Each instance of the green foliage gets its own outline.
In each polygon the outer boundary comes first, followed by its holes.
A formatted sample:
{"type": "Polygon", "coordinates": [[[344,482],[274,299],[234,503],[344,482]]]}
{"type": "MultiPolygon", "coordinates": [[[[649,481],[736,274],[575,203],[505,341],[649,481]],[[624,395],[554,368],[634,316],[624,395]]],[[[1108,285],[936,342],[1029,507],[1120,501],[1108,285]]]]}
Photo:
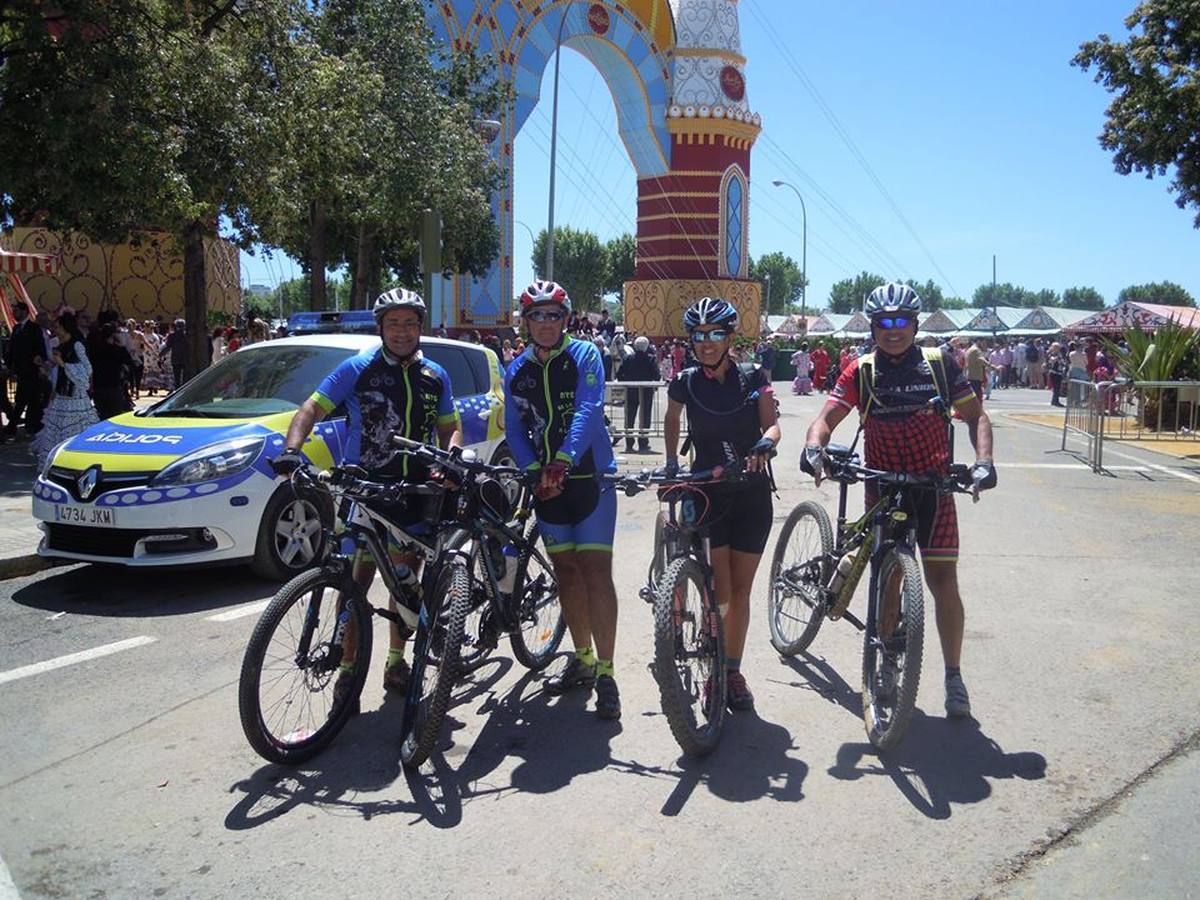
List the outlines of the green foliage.
{"type": "Polygon", "coordinates": [[[1059,297],[1052,289],[1044,289],[1035,292],[1008,282],[1000,283],[994,286],[989,282],[979,286],[973,293],[972,305],[976,307],[1006,306],[1010,307],[1031,308],[1039,306],[1060,306],[1059,297]]]}
{"type": "MultiPolygon", "coordinates": [[[[1115,170],[1124,176],[1138,170],[1150,178],[1175,170],[1169,189],[1178,195],[1175,202],[1181,209],[1190,206],[1200,209],[1200,154],[1196,151],[1200,128],[1200,4],[1192,0],[1143,0],[1124,21],[1131,35],[1126,42],[1114,42],[1105,34],[1083,44],[1071,64],[1087,71],[1096,66],[1095,80],[1113,96],[1099,141],[1103,148],[1113,152],[1115,170]]],[[[1200,212],[1193,221],[1200,228],[1200,212]]]]}
{"type": "Polygon", "coordinates": [[[769,300],[767,313],[772,315],[789,313],[800,309],[800,301],[805,283],[802,271],[793,259],[783,253],[776,251],[750,260],[748,270],[750,280],[758,280],[762,286],[764,302],[769,300]],[[767,286],[768,276],[770,284],[769,295],[767,286]]]}
{"type": "Polygon", "coordinates": [[[851,314],[862,309],[864,299],[874,288],[887,283],[887,279],[881,276],[863,271],[853,279],[844,279],[834,284],[831,288],[829,303],[829,311],[841,314],[851,314]]]}
{"type": "Polygon", "coordinates": [[[617,294],[623,304],[623,288],[626,281],[632,280],[635,272],[637,242],[633,234],[625,233],[609,241],[605,247],[609,262],[609,277],[604,290],[605,294],[617,294]]]}
{"type": "Polygon", "coordinates": [[[1064,290],[1062,297],[1062,307],[1069,309],[1103,310],[1106,304],[1104,297],[1094,287],[1072,287],[1064,290]]]}
{"type": "Polygon", "coordinates": [[[1118,302],[1125,302],[1129,301],[1187,307],[1195,307],[1196,303],[1194,298],[1180,285],[1167,281],[1163,282],[1129,286],[1121,291],[1118,297],[1118,302]]]}
{"type": "Polygon", "coordinates": [[[1125,330],[1124,337],[1128,350],[1107,339],[1103,341],[1107,353],[1114,361],[1121,375],[1135,381],[1169,381],[1180,377],[1179,370],[1186,358],[1200,347],[1200,331],[1194,331],[1172,321],[1152,334],[1130,326],[1125,330]]]}
{"type": "MultiPolygon", "coordinates": [[[[572,300],[573,308],[580,311],[598,310],[607,285],[611,283],[610,262],[606,247],[594,233],[565,226],[555,226],[554,280],[565,287],[572,300]]],[[[532,260],[537,279],[545,278],[545,254],[547,233],[544,228],[536,238],[532,252],[532,260]]]]}

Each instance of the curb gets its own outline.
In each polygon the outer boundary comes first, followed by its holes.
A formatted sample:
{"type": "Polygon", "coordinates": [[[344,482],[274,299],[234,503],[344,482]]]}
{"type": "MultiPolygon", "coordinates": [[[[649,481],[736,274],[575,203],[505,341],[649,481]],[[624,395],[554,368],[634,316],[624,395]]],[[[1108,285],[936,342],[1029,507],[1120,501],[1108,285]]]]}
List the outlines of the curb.
{"type": "Polygon", "coordinates": [[[62,565],[65,561],[40,556],[35,553],[12,557],[0,558],[0,581],[28,576],[52,567],[62,565]]]}

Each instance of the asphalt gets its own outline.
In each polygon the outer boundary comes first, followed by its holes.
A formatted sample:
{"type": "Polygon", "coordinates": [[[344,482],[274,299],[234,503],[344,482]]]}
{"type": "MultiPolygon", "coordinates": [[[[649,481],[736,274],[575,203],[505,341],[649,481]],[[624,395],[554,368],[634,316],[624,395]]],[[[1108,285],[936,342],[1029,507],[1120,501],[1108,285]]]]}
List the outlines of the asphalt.
{"type": "MultiPolygon", "coordinates": [[[[649,497],[621,501],[614,568],[622,604],[617,663],[625,714],[617,725],[598,722],[582,696],[551,697],[502,650],[458,691],[439,753],[417,776],[399,770],[397,704],[382,694],[377,656],[360,715],[325,753],[297,769],[264,764],[246,745],[237,720],[236,681],[255,610],[274,588],[236,568],[184,573],[70,566],[0,582],[0,719],[6,723],[0,767],[0,897],[5,863],[21,896],[220,897],[402,889],[416,897],[605,894],[781,896],[1185,896],[1197,894],[1194,745],[1200,724],[1196,619],[1192,599],[1200,520],[1200,468],[1134,449],[1103,477],[1056,449],[1057,432],[1005,417],[1041,406],[1038,394],[1012,390],[993,399],[1001,487],[978,504],[959,502],[963,549],[960,578],[968,614],[964,668],[977,720],[951,721],[942,716],[938,653],[931,614],[919,709],[900,748],[878,756],[864,740],[858,692],[861,643],[849,625],[826,624],[806,656],[781,661],[767,642],[760,572],[744,668],[757,697],[757,712],[733,716],[718,751],[702,762],[679,758],[648,671],[650,614],[635,596],[644,574],[655,506],[649,497]],[[106,655],[5,682],[5,673],[105,647],[106,655]]],[[[833,509],[835,490],[802,482],[793,460],[819,399],[784,396],[776,526],[796,501],[813,498],[833,509]]],[[[31,523],[5,509],[0,531],[31,523]]],[[[630,457],[630,468],[654,463],[651,457],[630,457]]]]}

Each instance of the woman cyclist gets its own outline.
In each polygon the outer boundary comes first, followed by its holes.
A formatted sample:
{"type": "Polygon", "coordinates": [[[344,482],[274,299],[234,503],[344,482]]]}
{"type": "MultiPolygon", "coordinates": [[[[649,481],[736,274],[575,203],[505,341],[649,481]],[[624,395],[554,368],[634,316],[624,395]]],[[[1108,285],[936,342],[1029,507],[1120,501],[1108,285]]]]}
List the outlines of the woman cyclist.
{"type": "Polygon", "coordinates": [[[703,298],[687,310],[682,318],[698,365],[682,370],[668,385],[668,407],[665,418],[666,474],[677,473],[681,412],[687,407],[690,440],[695,453],[693,470],[702,470],[745,458],[750,481],[709,485],[702,488],[709,502],[710,541],[715,593],[723,614],[728,670],[728,706],[734,710],[753,709],[753,696],[740,669],[750,617],[749,602],[755,573],[769,536],[773,513],[766,459],[781,438],[770,377],[761,367],[745,372],[729,358],[739,317],[733,305],[720,298],[703,298]]]}

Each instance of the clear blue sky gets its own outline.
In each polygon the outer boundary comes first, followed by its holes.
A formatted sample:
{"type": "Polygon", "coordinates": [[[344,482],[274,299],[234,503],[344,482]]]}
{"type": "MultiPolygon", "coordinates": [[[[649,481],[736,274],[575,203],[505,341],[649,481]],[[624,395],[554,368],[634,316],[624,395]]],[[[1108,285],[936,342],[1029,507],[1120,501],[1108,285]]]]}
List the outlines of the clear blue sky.
{"type": "MultiPolygon", "coordinates": [[[[833,283],[867,269],[888,277],[932,278],[948,294],[966,297],[991,278],[992,254],[997,255],[998,279],[1032,289],[1093,285],[1112,303],[1122,286],[1171,279],[1200,299],[1200,234],[1192,225],[1193,212],[1176,208],[1165,178],[1117,175],[1097,140],[1109,96],[1088,74],[1068,65],[1079,44],[1103,32],[1119,37],[1134,0],[1078,0],[1074,2],[902,3],[824,4],[791,0],[741,0],[739,6],[749,103],[765,120],[751,162],[750,249],[753,256],[779,250],[801,261],[800,210],[794,194],[770,185],[776,178],[792,182],[804,194],[808,210],[809,306],[823,307],[833,283]],[[919,244],[822,109],[818,93],[920,240],[919,244]]],[[[587,59],[566,49],[562,65],[557,222],[595,231],[604,239],[635,229],[635,174],[616,136],[614,107],[605,83],[587,59]]],[[[516,141],[515,217],[536,232],[546,224],[551,71],[548,66],[540,105],[516,141]]],[[[298,266],[279,256],[272,265],[243,254],[243,281],[271,284],[299,274],[298,266]]],[[[529,234],[516,226],[517,289],[532,277],[529,234]]]]}

